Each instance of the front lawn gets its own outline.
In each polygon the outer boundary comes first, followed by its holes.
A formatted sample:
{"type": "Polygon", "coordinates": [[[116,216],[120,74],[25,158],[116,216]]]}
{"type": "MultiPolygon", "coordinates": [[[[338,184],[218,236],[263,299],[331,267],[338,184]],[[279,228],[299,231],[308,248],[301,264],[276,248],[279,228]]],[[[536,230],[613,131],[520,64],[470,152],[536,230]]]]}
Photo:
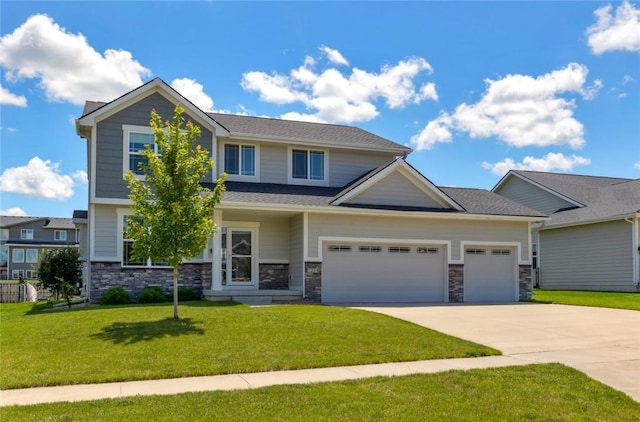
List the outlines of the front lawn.
{"type": "Polygon", "coordinates": [[[542,290],[534,288],[532,301],[538,302],[585,306],[615,308],[633,310],[640,310],[640,293],[603,292],[587,291],[542,290]]]}
{"type": "Polygon", "coordinates": [[[375,313],[345,308],[309,305],[292,305],[253,307],[231,303],[202,302],[181,303],[179,311],[181,320],[173,320],[172,304],[148,305],[133,305],[118,307],[97,306],[67,310],[45,310],[43,304],[5,304],[0,307],[2,366],[0,385],[2,389],[68,384],[91,383],[308,368],[430,359],[481,356],[500,354],[496,350],[439,333],[410,323],[375,313]]]}
{"type": "Polygon", "coordinates": [[[324,420],[355,421],[384,420],[395,421],[640,421],[640,405],[627,396],[604,385],[573,369],[557,364],[548,364],[465,371],[453,371],[435,374],[385,378],[381,377],[362,380],[302,385],[276,386],[253,390],[218,392],[189,393],[171,396],[140,397],[72,403],[64,403],[2,408],[3,417],[12,421],[135,421],[139,420],[168,421],[240,421],[257,420],[317,421],[324,420]]]}

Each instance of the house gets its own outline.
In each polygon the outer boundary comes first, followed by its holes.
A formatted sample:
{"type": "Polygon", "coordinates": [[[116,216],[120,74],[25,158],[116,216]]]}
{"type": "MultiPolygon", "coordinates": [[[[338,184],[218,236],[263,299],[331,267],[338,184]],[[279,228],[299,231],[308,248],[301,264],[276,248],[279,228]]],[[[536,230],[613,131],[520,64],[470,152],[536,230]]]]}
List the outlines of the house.
{"type": "Polygon", "coordinates": [[[30,217],[14,216],[0,216],[0,279],[12,279],[17,280],[21,277],[25,279],[37,279],[37,266],[42,250],[70,247],[78,247],[78,233],[71,218],[30,217]]]}
{"type": "Polygon", "coordinates": [[[89,184],[88,234],[90,273],[89,296],[96,303],[107,288],[122,286],[135,297],[145,286],[160,285],[169,291],[172,271],[150,261],[132,262],[129,252],[132,240],[123,238],[123,229],[131,210],[123,174],[130,169],[137,171],[140,150],[146,143],[154,148],[149,122],[152,108],[165,119],[171,118],[176,103],[185,107],[185,117],[200,126],[202,134],[197,142],[208,150],[217,167],[202,183],[212,185],[220,173],[227,172],[226,193],[212,216],[219,229],[199,257],[183,264],[179,282],[210,299],[249,300],[253,298],[280,300],[301,299],[326,303],[365,302],[436,302],[515,301],[531,297],[530,225],[545,219],[544,214],[486,190],[437,187],[404,159],[412,149],[355,127],[203,112],[163,81],[157,78],[108,103],[88,102],[76,124],[78,136],[87,139],[89,184]]]}
{"type": "Polygon", "coordinates": [[[533,226],[532,239],[539,286],[545,289],[620,291],[634,292],[639,290],[640,274],[640,179],[631,179],[512,170],[493,188],[493,192],[514,200],[551,216],[549,220],[533,226]]]}

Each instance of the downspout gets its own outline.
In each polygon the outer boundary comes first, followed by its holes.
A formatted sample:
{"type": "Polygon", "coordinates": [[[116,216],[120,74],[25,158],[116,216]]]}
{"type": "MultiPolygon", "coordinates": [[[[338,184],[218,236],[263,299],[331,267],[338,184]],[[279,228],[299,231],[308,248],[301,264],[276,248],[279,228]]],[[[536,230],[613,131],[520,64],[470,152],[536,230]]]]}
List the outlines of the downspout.
{"type": "Polygon", "coordinates": [[[625,217],[625,221],[632,224],[632,232],[633,258],[632,262],[633,272],[632,281],[633,279],[633,284],[636,288],[640,288],[640,272],[639,267],[640,247],[637,234],[638,232],[637,227],[637,223],[635,219],[630,219],[629,217],[625,217]]]}

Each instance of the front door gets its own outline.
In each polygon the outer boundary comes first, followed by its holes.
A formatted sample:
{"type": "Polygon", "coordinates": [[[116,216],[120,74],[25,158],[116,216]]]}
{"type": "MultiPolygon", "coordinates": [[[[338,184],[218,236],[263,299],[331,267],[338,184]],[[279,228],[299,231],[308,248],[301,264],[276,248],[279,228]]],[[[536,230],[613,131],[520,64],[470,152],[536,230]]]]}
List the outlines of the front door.
{"type": "Polygon", "coordinates": [[[254,247],[253,243],[254,235],[254,230],[250,228],[241,228],[223,227],[221,230],[222,266],[221,265],[223,285],[232,286],[256,287],[257,274],[254,274],[254,247]]]}

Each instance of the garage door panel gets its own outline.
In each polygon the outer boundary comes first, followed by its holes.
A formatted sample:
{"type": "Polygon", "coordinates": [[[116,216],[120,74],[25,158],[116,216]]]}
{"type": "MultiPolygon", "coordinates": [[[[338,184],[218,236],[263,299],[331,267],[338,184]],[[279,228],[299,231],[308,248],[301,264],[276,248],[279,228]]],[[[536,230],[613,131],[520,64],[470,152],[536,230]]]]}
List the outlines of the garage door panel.
{"type": "Polygon", "coordinates": [[[487,246],[465,249],[464,274],[464,302],[513,302],[515,298],[515,261],[516,257],[514,248],[500,248],[487,246]]]}
{"type": "Polygon", "coordinates": [[[332,245],[325,245],[323,260],[322,283],[322,301],[335,303],[354,302],[442,302],[444,298],[444,288],[445,248],[441,246],[420,249],[425,253],[418,253],[418,246],[404,246],[397,248],[386,245],[368,245],[364,246],[356,244],[344,245],[342,250],[331,250],[332,245]],[[351,250],[344,250],[344,246],[351,246],[351,250]]]}

